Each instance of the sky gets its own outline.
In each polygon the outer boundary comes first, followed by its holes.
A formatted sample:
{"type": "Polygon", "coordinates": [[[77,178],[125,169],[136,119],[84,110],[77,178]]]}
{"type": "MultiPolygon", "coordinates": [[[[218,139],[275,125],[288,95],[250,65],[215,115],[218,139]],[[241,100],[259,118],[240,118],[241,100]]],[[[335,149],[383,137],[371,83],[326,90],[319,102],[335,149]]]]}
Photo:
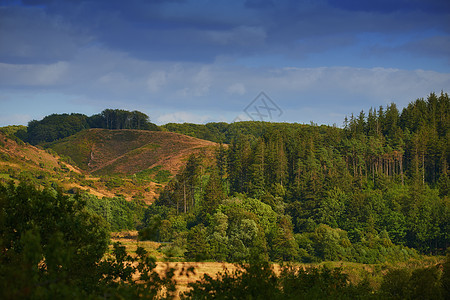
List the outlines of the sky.
{"type": "Polygon", "coordinates": [[[394,102],[400,108],[419,98],[425,98],[431,93],[450,92],[450,0],[278,0],[213,0],[111,0],[107,1],[59,0],[0,0],[0,126],[25,124],[34,119],[39,120],[52,113],[79,113],[93,115],[107,108],[138,110],[148,114],[153,123],[185,122],[200,123],[251,120],[324,124],[342,126],[344,117],[394,102]]]}

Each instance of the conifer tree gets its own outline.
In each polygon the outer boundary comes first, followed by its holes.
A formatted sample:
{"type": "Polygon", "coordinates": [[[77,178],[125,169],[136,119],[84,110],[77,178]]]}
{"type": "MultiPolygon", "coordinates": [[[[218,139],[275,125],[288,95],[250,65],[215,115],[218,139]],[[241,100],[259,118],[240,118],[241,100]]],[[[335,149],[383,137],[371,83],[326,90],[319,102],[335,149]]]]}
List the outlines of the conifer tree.
{"type": "Polygon", "coordinates": [[[257,198],[261,197],[264,193],[265,187],[265,148],[266,148],[264,140],[261,138],[259,138],[256,143],[253,151],[252,158],[252,163],[250,167],[251,178],[250,181],[250,192],[251,196],[257,198]]]}
{"type": "Polygon", "coordinates": [[[288,165],[288,163],[286,155],[285,146],[282,138],[280,136],[279,138],[276,147],[276,169],[275,175],[276,173],[275,183],[278,183],[282,185],[286,185],[287,181],[288,169],[287,171],[288,165]]]}
{"type": "Polygon", "coordinates": [[[213,169],[207,184],[205,188],[202,204],[202,210],[207,213],[211,214],[221,203],[225,198],[226,195],[224,190],[223,185],[218,173],[217,169],[213,169]]]}
{"type": "Polygon", "coordinates": [[[218,171],[219,178],[223,180],[227,173],[227,152],[225,148],[221,142],[216,152],[216,159],[218,171]]]}

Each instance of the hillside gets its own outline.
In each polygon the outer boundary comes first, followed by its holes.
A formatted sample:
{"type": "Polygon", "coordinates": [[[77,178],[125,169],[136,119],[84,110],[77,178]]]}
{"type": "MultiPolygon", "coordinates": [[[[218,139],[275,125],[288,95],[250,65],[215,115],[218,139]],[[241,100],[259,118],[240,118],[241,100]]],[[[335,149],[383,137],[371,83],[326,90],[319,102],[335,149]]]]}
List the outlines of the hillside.
{"type": "Polygon", "coordinates": [[[171,132],[166,132],[135,130],[123,130],[89,129],[53,143],[48,146],[59,154],[65,156],[70,157],[79,168],[87,172],[99,175],[110,175],[114,174],[125,175],[132,175],[153,168],[160,168],[168,171],[172,174],[176,174],[189,155],[201,153],[205,156],[209,156],[216,145],[215,143],[171,132]]]}
{"type": "MultiPolygon", "coordinates": [[[[82,171],[77,167],[66,162],[52,150],[44,150],[28,144],[24,143],[18,139],[12,138],[0,131],[0,178],[5,181],[12,180],[17,182],[24,181],[45,187],[49,186],[53,183],[66,190],[77,188],[81,188],[82,182],[85,178],[82,171]]],[[[112,193],[102,193],[95,190],[90,191],[97,196],[110,196],[115,195],[112,193]]]]}
{"type": "MultiPolygon", "coordinates": [[[[54,172],[57,170],[62,168],[69,169],[74,172],[78,173],[82,172],[79,169],[61,161],[59,157],[49,151],[45,151],[36,147],[24,143],[20,141],[13,140],[0,131],[0,170],[1,172],[9,170],[9,172],[17,171],[18,172],[22,171],[41,172],[54,172]]],[[[5,178],[6,174],[1,177],[5,178]]]]}
{"type": "Polygon", "coordinates": [[[150,204],[158,195],[161,189],[172,175],[176,174],[190,155],[196,153],[212,159],[215,147],[215,143],[202,140],[174,133],[133,130],[120,130],[90,129],[50,144],[43,145],[47,150],[24,143],[11,135],[0,132],[0,180],[26,181],[43,187],[56,185],[68,193],[73,193],[77,191],[85,191],[100,198],[107,197],[124,196],[127,200],[136,199],[141,199],[150,204]]]}

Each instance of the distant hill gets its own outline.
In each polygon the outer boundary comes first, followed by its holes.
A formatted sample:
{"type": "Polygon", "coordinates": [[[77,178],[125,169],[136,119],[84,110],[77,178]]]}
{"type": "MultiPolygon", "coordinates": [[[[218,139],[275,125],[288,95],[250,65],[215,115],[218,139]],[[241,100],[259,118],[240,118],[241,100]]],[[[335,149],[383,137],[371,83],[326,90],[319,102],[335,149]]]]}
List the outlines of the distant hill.
{"type": "Polygon", "coordinates": [[[0,181],[25,181],[42,187],[57,186],[68,193],[75,193],[79,191],[85,191],[100,198],[120,195],[129,200],[133,198],[142,199],[149,204],[158,196],[160,191],[172,176],[176,174],[191,154],[198,154],[202,156],[207,164],[212,162],[216,144],[211,142],[191,137],[169,132],[138,130],[119,130],[93,129],[85,130],[59,141],[35,147],[20,140],[14,134],[16,128],[9,127],[0,129],[0,181]]]}
{"type": "Polygon", "coordinates": [[[201,154],[207,157],[215,149],[216,143],[170,132],[135,130],[123,130],[89,129],[48,145],[46,145],[61,155],[70,157],[79,168],[90,173],[101,175],[110,175],[114,174],[125,175],[130,175],[159,166],[175,175],[183,163],[191,154],[201,154]]]}

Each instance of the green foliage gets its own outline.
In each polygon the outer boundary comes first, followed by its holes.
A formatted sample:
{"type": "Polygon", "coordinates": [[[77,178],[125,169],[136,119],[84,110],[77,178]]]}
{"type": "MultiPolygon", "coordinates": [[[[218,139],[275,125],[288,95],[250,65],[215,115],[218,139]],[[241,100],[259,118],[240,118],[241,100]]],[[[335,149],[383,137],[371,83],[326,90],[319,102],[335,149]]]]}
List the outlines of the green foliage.
{"type": "Polygon", "coordinates": [[[176,209],[177,212],[191,212],[199,206],[199,198],[202,196],[201,191],[203,187],[202,184],[202,168],[201,159],[196,155],[192,154],[188,159],[185,166],[179,171],[179,174],[174,177],[161,194],[155,204],[160,205],[164,205],[176,209]]]}
{"type": "Polygon", "coordinates": [[[168,182],[170,178],[172,175],[170,171],[166,170],[159,170],[155,176],[155,182],[160,183],[164,183],[168,182]]]}
{"type": "Polygon", "coordinates": [[[293,226],[290,220],[287,216],[283,216],[279,218],[277,223],[268,234],[268,243],[270,246],[270,256],[273,261],[277,261],[281,262],[286,261],[296,261],[298,258],[299,246],[296,241],[294,237],[293,230],[293,226]]]}
{"type": "Polygon", "coordinates": [[[228,216],[220,212],[216,212],[215,214],[211,216],[210,221],[208,241],[210,245],[211,258],[217,261],[226,261],[230,255],[229,241],[229,237],[227,234],[229,224],[228,221],[228,216]]]}
{"type": "Polygon", "coordinates": [[[115,243],[112,254],[104,258],[109,240],[109,233],[105,221],[97,215],[90,214],[85,207],[85,202],[79,198],[71,198],[51,190],[40,191],[31,186],[22,184],[17,187],[12,185],[6,187],[0,184],[0,249],[2,254],[0,258],[0,299],[104,299],[173,298],[175,294],[174,270],[168,267],[160,273],[155,271],[155,260],[149,256],[143,248],[138,247],[135,256],[126,254],[125,247],[115,243]]]}
{"type": "Polygon", "coordinates": [[[28,135],[27,142],[34,145],[44,142],[51,142],[74,134],[84,129],[90,128],[87,122],[87,116],[80,114],[52,114],[39,121],[34,120],[29,122],[28,127],[28,135]]]}
{"type": "Polygon", "coordinates": [[[134,175],[136,179],[143,180],[152,180],[158,183],[167,183],[172,175],[170,171],[162,169],[162,166],[157,166],[152,168],[140,171],[134,175]]]}
{"type": "MultiPolygon", "coordinates": [[[[99,199],[87,195],[67,197],[48,188],[41,192],[26,186],[0,187],[1,296],[5,298],[84,298],[88,295],[123,298],[154,297],[162,295],[173,296],[172,271],[168,270],[165,278],[154,273],[154,262],[139,248],[137,258],[128,255],[120,245],[115,246],[112,256],[101,260],[106,249],[107,230],[140,229],[139,238],[163,242],[161,249],[167,256],[192,260],[209,260],[251,263],[232,273],[224,272],[215,279],[206,276],[184,297],[205,298],[342,298],[447,299],[449,294],[448,258],[444,265],[417,269],[390,270],[384,278],[379,291],[372,291],[365,282],[353,286],[340,269],[306,269],[286,268],[276,275],[266,262],[340,260],[374,264],[407,260],[421,253],[443,253],[450,241],[449,163],[450,107],[448,95],[443,93],[413,102],[400,113],[394,103],[346,119],[343,129],[327,126],[256,122],[212,123],[204,125],[182,124],[166,124],[165,129],[229,144],[218,146],[215,166],[204,163],[200,156],[192,155],[178,174],[170,180],[155,203],[148,207],[136,200],[129,202],[120,197],[99,199]],[[135,281],[140,273],[140,285],[135,281]]],[[[106,110],[101,114],[90,117],[78,114],[53,115],[29,124],[27,138],[36,143],[58,139],[86,128],[96,127],[114,129],[154,129],[145,114],[118,110],[106,110]]],[[[159,167],[135,174],[133,182],[150,179],[164,183],[171,175],[159,167]]],[[[31,173],[25,170],[10,177],[35,184],[50,186],[45,172],[31,173]]],[[[83,140],[78,148],[77,162],[85,162],[90,157],[91,145],[83,140]]],[[[108,188],[122,187],[123,178],[112,176],[103,180],[108,188]]],[[[134,138],[133,131],[129,131],[120,136],[125,150],[134,138]]],[[[5,134],[18,136],[23,128],[6,128],[5,134]]],[[[76,176],[67,169],[62,170],[69,176],[76,176]]]]}
{"type": "Polygon", "coordinates": [[[359,241],[351,242],[347,232],[338,228],[333,228],[324,224],[319,224],[313,232],[304,233],[294,235],[299,248],[299,259],[304,262],[308,262],[324,260],[338,261],[340,260],[357,262],[370,264],[381,263],[388,261],[392,262],[399,261],[405,261],[413,257],[418,257],[416,250],[393,244],[386,231],[382,232],[379,236],[369,233],[359,232],[360,236],[359,241]]]}
{"type": "Polygon", "coordinates": [[[95,196],[86,193],[81,196],[86,203],[86,207],[89,211],[102,217],[109,225],[110,231],[133,230],[140,226],[144,216],[144,212],[147,206],[143,201],[134,199],[131,202],[121,197],[108,198],[106,197],[99,199],[95,196]]]}
{"type": "Polygon", "coordinates": [[[443,287],[440,279],[441,275],[438,266],[431,266],[433,267],[421,268],[412,270],[406,269],[394,269],[389,271],[383,278],[379,293],[383,298],[396,299],[446,299],[444,296],[445,290],[443,287]]]}
{"type": "Polygon", "coordinates": [[[40,294],[42,288],[57,294],[64,293],[72,284],[81,288],[92,289],[92,283],[99,279],[96,269],[96,262],[100,260],[106,250],[109,238],[104,221],[100,218],[89,214],[83,207],[83,203],[76,199],[69,198],[50,190],[39,192],[29,186],[21,185],[16,188],[12,186],[0,188],[2,223],[1,235],[2,263],[1,282],[6,286],[0,290],[12,292],[9,296],[26,297],[34,293],[40,294]],[[58,283],[56,291],[51,291],[53,282],[58,283]],[[24,277],[28,280],[18,281],[19,277],[24,277]]]}
{"type": "Polygon", "coordinates": [[[201,224],[191,228],[188,235],[186,249],[187,251],[185,255],[187,260],[199,261],[207,260],[210,256],[210,246],[206,239],[207,235],[206,228],[201,224]]]}
{"type": "Polygon", "coordinates": [[[442,292],[444,299],[448,299],[450,296],[450,252],[448,248],[447,251],[446,259],[443,265],[443,271],[441,276],[442,292]]]}
{"type": "Polygon", "coordinates": [[[103,178],[102,177],[101,181],[104,182],[106,187],[110,189],[116,188],[120,187],[124,185],[124,180],[121,178],[117,176],[109,176],[111,177],[103,178]]]}
{"type": "Polygon", "coordinates": [[[307,267],[292,265],[283,265],[277,273],[270,264],[263,261],[253,260],[249,263],[240,265],[233,271],[226,269],[214,278],[206,273],[199,281],[189,284],[190,289],[181,295],[181,299],[314,299],[447,299],[444,276],[448,269],[446,264],[443,271],[438,265],[422,268],[412,268],[390,269],[382,279],[381,286],[374,289],[366,277],[356,281],[350,279],[351,275],[346,272],[343,267],[331,268],[326,266],[320,267],[307,267]]]}
{"type": "Polygon", "coordinates": [[[12,125],[10,126],[0,127],[0,132],[4,133],[7,136],[15,141],[20,145],[24,143],[23,142],[27,140],[28,133],[27,132],[27,127],[22,125],[12,125]]]}
{"type": "MultiPolygon", "coordinates": [[[[404,216],[396,210],[391,212],[386,206],[385,201],[379,192],[359,195],[363,206],[358,208],[343,191],[335,189],[328,193],[328,197],[319,208],[316,222],[334,220],[328,223],[337,227],[333,227],[327,224],[317,224],[310,216],[305,222],[304,232],[295,234],[295,229],[290,216],[275,212],[270,205],[264,203],[260,200],[239,195],[238,197],[225,199],[214,209],[206,209],[201,207],[192,214],[180,214],[175,216],[190,227],[195,226],[189,230],[184,226],[175,229],[172,223],[177,210],[160,204],[152,205],[147,211],[147,216],[153,216],[158,222],[145,222],[146,229],[142,231],[143,236],[157,241],[161,240],[158,234],[163,228],[161,221],[167,220],[166,241],[173,241],[178,233],[188,233],[193,240],[186,256],[190,259],[196,259],[194,248],[200,249],[202,260],[214,259],[212,260],[237,262],[248,261],[253,254],[274,261],[298,261],[309,262],[325,260],[339,260],[369,263],[404,261],[417,256],[417,252],[404,246],[394,244],[390,238],[390,232],[398,235],[400,228],[393,223],[392,214],[397,212],[397,216],[404,216]],[[352,228],[348,232],[336,226],[352,228]]],[[[402,232],[407,232],[406,219],[402,218],[400,222],[402,232]]],[[[208,208],[214,204],[203,202],[208,204],[208,208]]],[[[389,197],[395,197],[391,193],[389,197]]]]}
{"type": "Polygon", "coordinates": [[[118,109],[106,109],[97,115],[94,115],[87,120],[92,128],[119,129],[127,129],[150,130],[159,130],[155,124],[150,123],[149,118],[146,114],[138,111],[129,111],[118,109]]]}
{"type": "Polygon", "coordinates": [[[142,230],[139,233],[139,239],[144,240],[161,241],[161,233],[160,233],[162,225],[162,221],[160,215],[156,215],[146,221],[146,227],[142,230]]]}
{"type": "Polygon", "coordinates": [[[49,143],[72,135],[85,129],[92,128],[119,129],[129,129],[150,130],[155,131],[159,130],[158,126],[150,122],[147,115],[138,111],[130,111],[115,109],[106,109],[100,114],[94,115],[90,117],[82,114],[54,114],[44,117],[41,121],[33,120],[28,123],[27,132],[21,128],[13,132],[15,136],[34,145],[44,143],[49,143]]]}
{"type": "Polygon", "coordinates": [[[351,244],[347,237],[347,233],[340,229],[333,229],[325,224],[320,224],[315,230],[314,234],[312,237],[314,243],[313,245],[316,255],[320,258],[324,260],[342,260],[351,258],[351,255],[347,249],[351,244]]]}
{"type": "Polygon", "coordinates": [[[204,194],[202,202],[202,209],[204,213],[209,214],[216,210],[216,209],[226,197],[222,182],[217,171],[213,170],[204,191],[204,194]]]}

